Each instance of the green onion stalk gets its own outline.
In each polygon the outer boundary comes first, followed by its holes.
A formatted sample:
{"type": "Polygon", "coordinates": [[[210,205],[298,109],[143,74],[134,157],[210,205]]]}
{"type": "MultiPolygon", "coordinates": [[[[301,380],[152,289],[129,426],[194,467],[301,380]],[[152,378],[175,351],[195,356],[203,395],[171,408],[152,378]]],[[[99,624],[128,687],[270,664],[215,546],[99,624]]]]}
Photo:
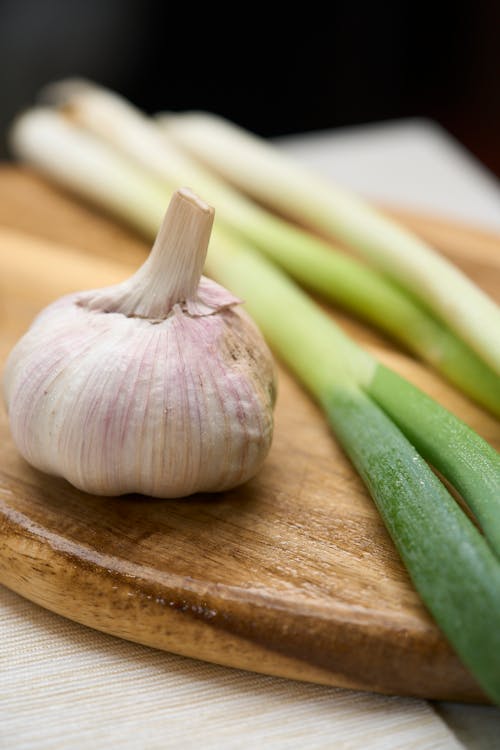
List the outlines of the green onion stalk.
{"type": "MultiPolygon", "coordinates": [[[[461,421],[356,345],[284,272],[234,234],[219,229],[209,249],[208,271],[243,299],[274,350],[320,404],[332,428],[366,484],[418,592],[443,633],[492,701],[500,704],[500,458],[497,452],[461,421]],[[430,462],[462,496],[483,532],[477,528],[426,462],[430,462]]],[[[155,236],[172,189],[122,154],[55,111],[39,110],[26,113],[15,125],[10,138],[16,153],[52,179],[119,216],[151,238],[155,236]]]]}
{"type": "MultiPolygon", "coordinates": [[[[189,185],[217,208],[216,228],[228,229],[264,253],[283,268],[302,285],[376,326],[436,369],[456,386],[496,416],[500,416],[500,377],[465,343],[412,296],[402,290],[398,285],[375,270],[331,246],[328,242],[270,213],[244,196],[204,167],[173,141],[178,135],[175,117],[172,126],[164,129],[116,94],[85,81],[68,80],[49,86],[42,95],[45,100],[56,105],[68,120],[108,142],[168,186],[182,184],[189,185]]],[[[279,189],[282,194],[288,192],[284,184],[279,189]]],[[[188,120],[187,135],[191,132],[188,120]]],[[[179,138],[183,147],[185,139],[179,138]]]]}
{"type": "Polygon", "coordinates": [[[345,243],[363,255],[368,261],[429,308],[467,343],[495,372],[500,374],[500,307],[456,267],[423,241],[395,222],[384,216],[358,197],[321,178],[268,144],[221,118],[205,113],[188,113],[161,117],[160,121],[170,137],[237,187],[261,202],[326,236],[345,243]]]}

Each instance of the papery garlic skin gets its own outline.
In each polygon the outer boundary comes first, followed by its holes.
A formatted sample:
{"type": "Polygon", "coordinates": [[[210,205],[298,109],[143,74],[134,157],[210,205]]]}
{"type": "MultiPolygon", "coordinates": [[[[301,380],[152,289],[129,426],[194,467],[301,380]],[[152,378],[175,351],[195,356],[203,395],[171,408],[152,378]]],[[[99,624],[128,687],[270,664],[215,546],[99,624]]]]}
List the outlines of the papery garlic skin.
{"type": "Polygon", "coordinates": [[[66,478],[72,485],[91,493],[105,495],[137,493],[166,498],[229,489],[243,483],[258,471],[271,446],[273,427],[274,379],[272,357],[258,330],[229,292],[202,276],[195,298],[176,303],[164,319],[150,319],[105,311],[107,302],[120,298],[124,285],[66,296],[44,309],[10,354],[4,374],[3,387],[14,441],[25,459],[39,470],[66,478]]]}
{"type": "Polygon", "coordinates": [[[214,492],[234,487],[254,475],[267,455],[272,439],[273,372],[270,355],[253,323],[240,308],[228,308],[217,314],[194,318],[177,306],[166,320],[156,323],[115,313],[103,314],[78,305],[81,295],[72,295],[53,304],[43,312],[10,354],[4,376],[4,391],[14,441],[27,462],[48,474],[61,475],[75,486],[92,494],[113,495],[135,492],[160,497],[179,497],[198,492],[214,492]]]}

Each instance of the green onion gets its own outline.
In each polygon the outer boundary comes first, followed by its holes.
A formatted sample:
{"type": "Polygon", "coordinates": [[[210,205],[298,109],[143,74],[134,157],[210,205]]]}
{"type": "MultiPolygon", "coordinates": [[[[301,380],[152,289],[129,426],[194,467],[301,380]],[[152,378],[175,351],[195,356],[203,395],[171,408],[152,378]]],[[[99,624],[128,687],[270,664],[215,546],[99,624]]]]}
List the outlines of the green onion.
{"type": "Polygon", "coordinates": [[[152,121],[119,96],[86,82],[70,80],[55,84],[45,90],[44,98],[59,105],[70,120],[107,141],[168,185],[188,184],[217,208],[216,227],[231,229],[270,257],[302,284],[376,325],[433,366],[471,397],[496,415],[500,417],[500,378],[461,340],[411,297],[379,273],[341,252],[335,251],[328,243],[269,213],[221,181],[173,144],[152,121]]]}
{"type": "Polygon", "coordinates": [[[500,375],[500,311],[497,305],[461,272],[424,242],[396,223],[383,216],[357,197],[321,179],[271,146],[222,119],[205,113],[189,113],[160,119],[168,135],[234,185],[263,203],[328,237],[340,240],[355,249],[386,275],[421,301],[465,341],[487,363],[500,375]]]}
{"type": "Polygon", "coordinates": [[[246,299],[248,307],[275,351],[302,380],[321,405],[334,431],[368,488],[417,590],[443,632],[490,698],[498,703],[500,696],[500,562],[493,552],[493,541],[500,556],[499,536],[500,462],[498,454],[476,434],[452,415],[394,373],[365,356],[336,326],[294,284],[252,251],[233,246],[223,248],[220,244],[211,256],[210,267],[218,279],[246,299]],[[423,453],[437,457],[450,482],[454,478],[466,489],[470,505],[487,520],[497,517],[489,546],[407,438],[407,420],[420,412],[425,416],[411,426],[422,442],[423,453]],[[455,427],[460,433],[455,441],[456,454],[443,444],[455,427]],[[401,419],[393,419],[408,399],[401,419]],[[429,423],[435,431],[429,436],[424,432],[429,423]],[[468,468],[474,469],[471,477],[463,482],[468,468]],[[482,495],[485,485],[490,490],[486,499],[482,495]]]}
{"type": "MultiPolygon", "coordinates": [[[[419,593],[445,635],[491,699],[500,704],[500,548],[497,518],[500,514],[500,467],[498,454],[475,433],[417,389],[380,364],[343,333],[339,327],[276,266],[233,235],[219,231],[209,250],[208,268],[219,281],[247,300],[247,305],[277,354],[287,364],[321,405],[331,425],[366,484],[419,593]],[[484,530],[483,537],[421,456],[427,457],[463,495],[484,530]]],[[[154,237],[170,193],[165,185],[117,151],[54,112],[43,110],[25,114],[16,124],[12,137],[17,153],[51,177],[154,237]],[[64,168],[59,164],[63,154],[64,168]]]]}

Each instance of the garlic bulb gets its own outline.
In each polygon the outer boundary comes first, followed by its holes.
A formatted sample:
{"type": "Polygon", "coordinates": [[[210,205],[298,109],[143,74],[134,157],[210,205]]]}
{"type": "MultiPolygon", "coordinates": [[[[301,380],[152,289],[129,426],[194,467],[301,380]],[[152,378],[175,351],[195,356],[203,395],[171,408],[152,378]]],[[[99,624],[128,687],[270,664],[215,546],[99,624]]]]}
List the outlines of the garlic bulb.
{"type": "Polygon", "coordinates": [[[4,376],[4,391],[12,434],[19,451],[30,464],[44,472],[64,477],[76,487],[95,494],[114,495],[134,492],[160,497],[179,497],[202,491],[210,492],[230,489],[256,474],[271,446],[273,424],[274,382],[272,358],[257,328],[239,305],[240,301],[216,283],[201,276],[213,219],[213,210],[186,188],[175,192],[151,253],[141,268],[127,281],[112,287],[67,295],[43,310],[9,356],[4,376]]]}

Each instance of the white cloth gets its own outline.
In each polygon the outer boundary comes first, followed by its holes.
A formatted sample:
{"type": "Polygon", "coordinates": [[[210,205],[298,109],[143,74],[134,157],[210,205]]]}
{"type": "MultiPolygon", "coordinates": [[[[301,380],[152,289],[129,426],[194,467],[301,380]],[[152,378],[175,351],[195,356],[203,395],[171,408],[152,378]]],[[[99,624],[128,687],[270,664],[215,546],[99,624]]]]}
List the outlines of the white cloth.
{"type": "Polygon", "coordinates": [[[461,746],[433,711],[424,701],[383,697],[272,678],[216,666],[154,650],[98,633],[44,610],[5,589],[0,589],[0,634],[1,642],[0,673],[0,747],[6,750],[102,750],[164,750],[168,748],[202,748],[206,750],[289,749],[384,750],[455,750],[461,746]]]}

